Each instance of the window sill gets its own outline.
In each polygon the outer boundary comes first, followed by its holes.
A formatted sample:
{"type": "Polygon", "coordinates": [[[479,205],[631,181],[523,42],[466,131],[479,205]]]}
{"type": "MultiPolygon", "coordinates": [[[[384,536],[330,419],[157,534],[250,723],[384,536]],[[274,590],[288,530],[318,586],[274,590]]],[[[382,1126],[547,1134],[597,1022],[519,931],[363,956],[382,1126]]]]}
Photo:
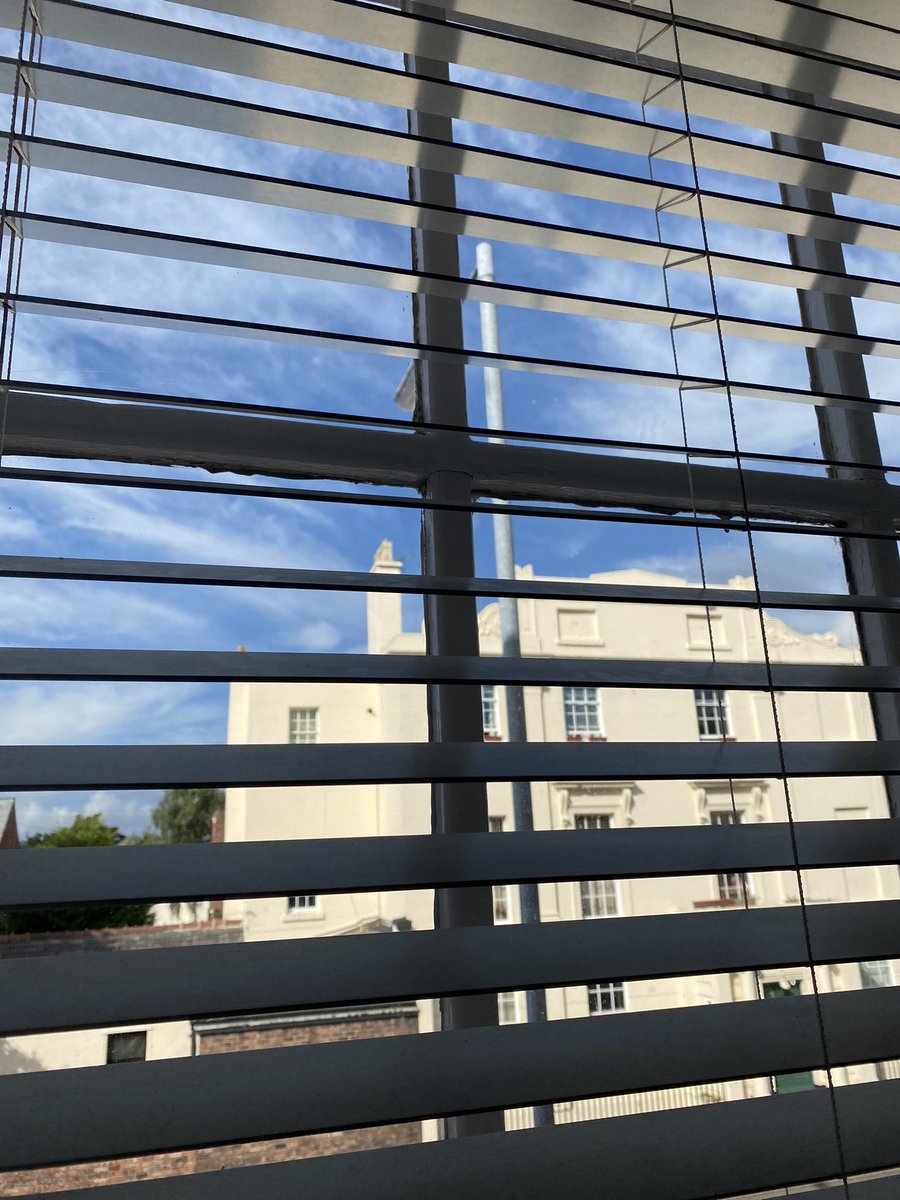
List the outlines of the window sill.
{"type": "MultiPolygon", "coordinates": [[[[744,904],[743,900],[736,900],[721,898],[716,899],[696,900],[692,902],[694,909],[743,908],[744,904]]],[[[748,895],[747,902],[749,907],[753,907],[758,903],[756,898],[752,895],[748,895]]]]}
{"type": "Polygon", "coordinates": [[[483,733],[483,741],[488,742],[498,742],[502,741],[502,736],[499,734],[487,733],[483,733]]]}
{"type": "Polygon", "coordinates": [[[289,912],[284,915],[283,920],[287,922],[299,922],[320,920],[324,919],[324,910],[320,909],[305,911],[289,912]]]}
{"type": "Polygon", "coordinates": [[[723,742],[728,743],[732,743],[737,741],[736,737],[732,735],[723,736],[713,735],[704,735],[700,734],[700,742],[715,743],[723,742]]]}
{"type": "Polygon", "coordinates": [[[565,739],[569,742],[606,742],[607,738],[603,735],[593,735],[571,734],[567,734],[565,739]]]}

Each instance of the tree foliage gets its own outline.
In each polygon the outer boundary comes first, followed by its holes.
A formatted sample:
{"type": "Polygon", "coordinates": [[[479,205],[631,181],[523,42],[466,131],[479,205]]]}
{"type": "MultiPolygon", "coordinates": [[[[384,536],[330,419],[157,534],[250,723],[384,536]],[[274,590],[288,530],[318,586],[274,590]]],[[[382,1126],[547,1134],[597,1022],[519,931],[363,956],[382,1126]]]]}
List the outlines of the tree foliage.
{"type": "MultiPolygon", "coordinates": [[[[38,909],[0,913],[0,932],[7,933],[49,932],[130,926],[152,924],[152,911],[150,906],[138,904],[121,905],[97,905],[78,907],[38,909]]],[[[33,834],[25,840],[25,847],[48,849],[97,846],[114,847],[126,840],[117,828],[104,822],[101,816],[95,814],[87,816],[77,815],[71,824],[49,832],[33,834]]]]}
{"type": "Polygon", "coordinates": [[[224,805],[224,795],[222,791],[212,788],[182,789],[167,790],[161,801],[152,811],[153,832],[152,839],[167,843],[204,842],[210,840],[212,814],[224,805]]]}

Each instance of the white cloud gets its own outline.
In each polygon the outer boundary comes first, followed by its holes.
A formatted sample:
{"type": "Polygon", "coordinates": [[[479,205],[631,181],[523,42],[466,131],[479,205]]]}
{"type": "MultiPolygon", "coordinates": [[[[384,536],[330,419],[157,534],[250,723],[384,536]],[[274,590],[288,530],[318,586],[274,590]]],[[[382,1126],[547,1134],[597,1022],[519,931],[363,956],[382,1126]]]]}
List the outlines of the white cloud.
{"type": "Polygon", "coordinates": [[[123,834],[140,834],[150,825],[150,812],[158,801],[159,794],[152,792],[117,792],[98,791],[91,793],[44,793],[22,794],[16,798],[17,825],[21,839],[38,832],[50,832],[60,827],[70,825],[76,816],[98,814],[105,822],[119,828],[123,834]]]}
{"type": "Polygon", "coordinates": [[[8,644],[52,645],[146,643],[147,638],[165,643],[166,638],[197,639],[205,626],[201,616],[180,606],[175,598],[169,603],[151,598],[136,588],[122,585],[16,579],[3,580],[3,603],[0,607],[0,637],[8,644]]]}
{"type": "Polygon", "coordinates": [[[125,744],[185,744],[224,740],[224,685],[104,682],[82,683],[7,683],[0,685],[0,695],[3,699],[4,720],[0,732],[0,745],[19,745],[120,743],[125,744]]]}

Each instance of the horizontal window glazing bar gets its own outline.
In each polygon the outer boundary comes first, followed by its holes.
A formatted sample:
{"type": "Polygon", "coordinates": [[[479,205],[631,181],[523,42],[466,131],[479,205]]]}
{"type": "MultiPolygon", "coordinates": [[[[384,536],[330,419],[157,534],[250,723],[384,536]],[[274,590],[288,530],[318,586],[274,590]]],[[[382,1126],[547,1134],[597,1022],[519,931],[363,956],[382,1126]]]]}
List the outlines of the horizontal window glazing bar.
{"type": "MultiPolygon", "coordinates": [[[[308,488],[213,483],[194,479],[169,479],[153,476],[121,476],[89,472],[68,472],[41,468],[27,469],[0,467],[0,477],[28,481],[44,481],[95,486],[111,486],[143,490],[274,498],[297,501],[405,509],[468,512],[487,515],[502,511],[505,515],[541,519],[596,521],[629,524],[736,532],[773,533],[833,538],[838,532],[842,538],[895,541],[899,533],[850,528],[837,521],[834,527],[731,519],[726,522],[711,518],[623,512],[612,509],[594,510],[578,507],[553,507],[534,504],[492,503],[484,500],[453,503],[400,495],[387,495],[370,491],[365,493],[308,488]]],[[[894,611],[890,598],[875,597],[875,607],[866,611],[894,611]]],[[[847,604],[838,605],[840,611],[852,609],[855,603],[850,597],[847,604]]],[[[772,593],[789,597],[806,593],[772,593]]],[[[789,604],[788,607],[803,608],[804,604],[789,604]]],[[[863,608],[870,602],[863,597],[863,608]]]]}
{"type": "Polygon", "coordinates": [[[729,468],[682,464],[474,441],[458,433],[405,434],[361,429],[347,430],[307,423],[126,405],[107,405],[83,400],[10,396],[7,405],[4,450],[6,455],[100,459],[172,466],[178,465],[291,478],[321,478],[400,487],[422,487],[435,470],[456,468],[462,453],[472,477],[472,492],[513,500],[541,500],[676,512],[699,512],[806,521],[833,526],[852,521],[860,512],[881,512],[891,521],[900,515],[899,489],[878,480],[831,479],[760,471],[738,472],[729,468]]]}

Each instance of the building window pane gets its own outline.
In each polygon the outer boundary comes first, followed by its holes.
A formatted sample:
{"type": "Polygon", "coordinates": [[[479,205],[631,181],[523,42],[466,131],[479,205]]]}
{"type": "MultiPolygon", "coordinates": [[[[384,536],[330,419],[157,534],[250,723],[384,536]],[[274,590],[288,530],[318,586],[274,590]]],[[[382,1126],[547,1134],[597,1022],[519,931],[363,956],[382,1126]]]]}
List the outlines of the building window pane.
{"type": "Polygon", "coordinates": [[[732,736],[729,712],[725,693],[718,690],[702,689],[694,691],[695,706],[699,732],[701,739],[719,739],[732,736]]]}
{"type": "Polygon", "coordinates": [[[289,742],[295,744],[313,744],[319,742],[319,710],[315,708],[291,708],[289,714],[289,742]]]}
{"type": "Polygon", "coordinates": [[[505,992],[498,994],[498,1021],[500,1025],[522,1022],[523,1007],[522,1000],[523,994],[519,992],[505,992]]]}
{"type": "MultiPolygon", "coordinates": [[[[493,915],[495,924],[508,923],[512,916],[512,895],[511,884],[499,884],[492,887],[493,900],[493,915]]],[[[488,816],[489,832],[496,833],[503,833],[504,823],[504,816],[488,816]]]]}
{"type": "Polygon", "coordinates": [[[596,687],[568,687],[563,689],[566,736],[570,738],[602,736],[599,693],[596,687]]]}
{"type": "Polygon", "coordinates": [[[146,1060],[146,1031],[109,1034],[107,1038],[107,1064],[146,1060]]]}
{"type": "Polygon", "coordinates": [[[318,909],[318,896],[314,894],[296,894],[288,897],[287,902],[288,912],[295,912],[314,911],[318,909]]]}
{"type": "Polygon", "coordinates": [[[886,987],[893,985],[893,976],[890,962],[884,961],[866,961],[859,964],[862,988],[886,987]]]}
{"type": "Polygon", "coordinates": [[[596,1015],[625,1010],[625,995],[624,984],[619,981],[601,981],[587,986],[589,1014],[596,1015]]]}
{"type": "MultiPolygon", "coordinates": [[[[580,890],[582,916],[586,918],[613,916],[618,915],[618,897],[615,881],[611,880],[581,881],[580,890]]],[[[607,814],[580,814],[575,817],[575,830],[593,830],[608,829],[612,827],[612,817],[607,814]]]]}
{"type": "Polygon", "coordinates": [[[511,920],[511,889],[509,884],[499,884],[492,887],[493,901],[494,924],[507,923],[511,920]]]}
{"type": "MultiPolygon", "coordinates": [[[[750,876],[740,872],[728,872],[717,875],[719,899],[731,903],[743,903],[745,895],[749,896],[752,892],[750,876]]],[[[710,812],[710,826],[731,826],[740,824],[742,820],[742,812],[733,810],[722,810],[710,812]]]]}
{"type": "Polygon", "coordinates": [[[500,729],[497,690],[496,685],[482,685],[481,690],[482,714],[483,732],[485,736],[494,737],[500,737],[500,729]]]}

